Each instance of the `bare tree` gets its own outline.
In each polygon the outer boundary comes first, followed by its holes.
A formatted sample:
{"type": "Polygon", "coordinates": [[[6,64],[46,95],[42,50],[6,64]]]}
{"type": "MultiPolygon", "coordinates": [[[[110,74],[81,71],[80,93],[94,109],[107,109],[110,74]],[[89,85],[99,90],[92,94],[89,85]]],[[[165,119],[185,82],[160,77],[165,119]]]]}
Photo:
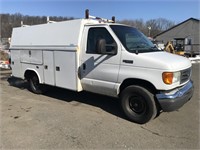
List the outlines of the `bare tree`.
{"type": "Polygon", "coordinates": [[[141,19],[131,20],[123,20],[118,22],[121,23],[129,25],[135,27],[141,31],[147,36],[149,36],[149,33],[151,37],[153,37],[161,32],[162,32],[170,28],[175,25],[175,23],[169,20],[163,18],[159,18],[157,19],[151,19],[145,22],[141,19]]]}
{"type": "Polygon", "coordinates": [[[175,25],[175,23],[169,20],[163,18],[160,18],[156,19],[152,19],[146,22],[146,26],[149,27],[151,27],[151,37],[153,37],[160,33],[161,32],[162,32],[170,28],[175,25]]]}

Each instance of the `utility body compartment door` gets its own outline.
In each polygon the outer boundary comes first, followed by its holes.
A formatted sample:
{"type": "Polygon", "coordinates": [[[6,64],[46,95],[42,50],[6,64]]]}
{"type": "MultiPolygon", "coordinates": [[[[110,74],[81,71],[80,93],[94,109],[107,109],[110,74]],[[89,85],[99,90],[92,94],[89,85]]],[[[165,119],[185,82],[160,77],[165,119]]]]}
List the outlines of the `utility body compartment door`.
{"type": "Polygon", "coordinates": [[[22,77],[21,73],[21,69],[20,56],[20,50],[11,50],[11,63],[12,71],[12,75],[16,77],[22,77]]]}
{"type": "Polygon", "coordinates": [[[74,51],[54,51],[55,69],[56,86],[73,90],[77,90],[77,80],[78,76],[77,73],[77,69],[76,52],[74,51]]]}
{"type": "Polygon", "coordinates": [[[42,58],[42,50],[21,50],[20,55],[21,53],[21,62],[24,63],[28,63],[41,65],[43,63],[42,58]]]}
{"type": "Polygon", "coordinates": [[[43,59],[44,65],[43,63],[44,67],[44,82],[49,85],[55,85],[55,81],[54,68],[54,52],[52,51],[43,51],[43,59]]]}

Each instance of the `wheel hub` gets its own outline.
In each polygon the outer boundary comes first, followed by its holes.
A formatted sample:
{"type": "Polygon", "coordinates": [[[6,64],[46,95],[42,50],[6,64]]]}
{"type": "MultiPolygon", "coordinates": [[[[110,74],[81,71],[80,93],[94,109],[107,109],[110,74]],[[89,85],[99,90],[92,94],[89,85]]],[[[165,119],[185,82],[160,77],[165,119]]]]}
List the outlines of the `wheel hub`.
{"type": "Polygon", "coordinates": [[[130,97],[129,102],[130,109],[134,112],[140,114],[144,112],[146,108],[146,107],[145,103],[142,97],[135,96],[131,96],[133,97],[130,97]]]}

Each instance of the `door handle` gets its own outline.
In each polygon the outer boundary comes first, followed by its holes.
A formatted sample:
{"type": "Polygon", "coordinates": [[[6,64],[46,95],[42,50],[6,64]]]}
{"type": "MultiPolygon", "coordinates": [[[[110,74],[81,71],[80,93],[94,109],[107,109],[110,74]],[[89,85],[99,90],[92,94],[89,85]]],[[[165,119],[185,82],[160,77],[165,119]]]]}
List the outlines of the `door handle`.
{"type": "Polygon", "coordinates": [[[83,63],[83,70],[86,70],[86,65],[87,64],[83,63]]]}
{"type": "Polygon", "coordinates": [[[125,63],[133,64],[133,60],[123,60],[124,64],[125,63]]]}
{"type": "Polygon", "coordinates": [[[60,67],[58,66],[56,66],[56,71],[60,71],[60,67]]]}
{"type": "Polygon", "coordinates": [[[31,57],[31,51],[29,49],[29,57],[31,57]]]}

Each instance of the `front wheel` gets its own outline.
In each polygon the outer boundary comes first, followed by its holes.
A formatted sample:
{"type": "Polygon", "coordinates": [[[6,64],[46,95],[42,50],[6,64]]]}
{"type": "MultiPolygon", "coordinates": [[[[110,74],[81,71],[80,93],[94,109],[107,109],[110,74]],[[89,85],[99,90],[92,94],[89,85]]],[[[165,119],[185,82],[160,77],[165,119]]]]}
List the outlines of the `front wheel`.
{"type": "Polygon", "coordinates": [[[157,112],[156,104],[154,99],[154,95],[146,89],[140,86],[133,85],[128,87],[123,90],[120,96],[121,100],[121,106],[123,111],[129,120],[137,123],[142,124],[146,123],[152,119],[156,116],[157,112]]]}

